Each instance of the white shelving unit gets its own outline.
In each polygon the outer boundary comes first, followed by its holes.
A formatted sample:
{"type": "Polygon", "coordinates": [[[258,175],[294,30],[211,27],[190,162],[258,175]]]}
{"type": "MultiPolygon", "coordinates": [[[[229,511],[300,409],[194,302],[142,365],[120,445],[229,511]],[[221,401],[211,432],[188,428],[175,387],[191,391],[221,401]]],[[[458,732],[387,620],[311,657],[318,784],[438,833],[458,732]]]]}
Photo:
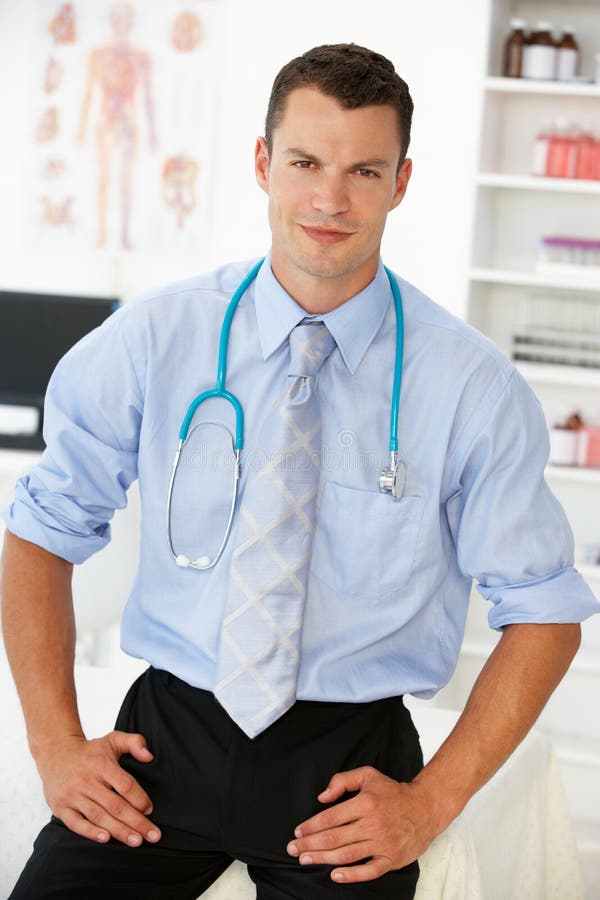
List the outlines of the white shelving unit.
{"type": "Polygon", "coordinates": [[[600,194],[600,182],[574,179],[541,177],[495,172],[480,172],[477,177],[477,184],[482,187],[527,191],[537,191],[580,194],[596,196],[600,194]]]}
{"type": "Polygon", "coordinates": [[[501,269],[483,268],[473,267],[469,273],[469,278],[472,283],[502,284],[520,287],[534,287],[573,292],[586,292],[597,296],[599,288],[595,281],[579,278],[562,278],[534,272],[505,270],[501,269]]]}
{"type": "MultiPolygon", "coordinates": [[[[542,18],[551,21],[556,33],[566,24],[575,26],[581,49],[581,74],[592,78],[595,54],[600,48],[600,0],[490,0],[488,67],[482,78],[479,163],[474,178],[474,217],[467,317],[510,356],[513,332],[525,304],[536,298],[600,305],[600,275],[583,272],[552,274],[536,271],[537,246],[542,235],[559,234],[600,239],[600,182],[534,177],[529,173],[533,141],[542,126],[559,118],[591,127],[600,134],[600,84],[541,82],[501,77],[502,50],[512,16],[523,18],[531,25],[542,18]]],[[[600,797],[600,731],[588,721],[600,694],[600,623],[593,619],[584,625],[582,648],[572,668],[538,724],[555,738],[564,780],[575,821],[590,900],[600,896],[600,815],[588,796],[600,797]]],[[[549,424],[577,409],[591,424],[600,424],[600,369],[519,362],[518,367],[540,398],[549,424]]],[[[600,469],[548,466],[545,477],[563,505],[573,529],[577,549],[600,543],[600,469]]],[[[485,607],[474,600],[457,673],[443,693],[440,702],[460,708],[495,639],[487,630],[485,607]]],[[[578,566],[593,591],[600,597],[600,565],[578,566]]]]}
{"type": "MultiPolygon", "coordinates": [[[[510,354],[514,327],[525,303],[532,299],[575,301],[600,306],[600,275],[584,271],[552,274],[536,271],[537,246],[541,237],[551,233],[600,238],[600,181],[534,177],[529,173],[533,141],[543,123],[560,119],[589,125],[600,134],[600,84],[555,82],[501,77],[502,54],[511,16],[519,16],[532,25],[539,19],[551,20],[556,32],[567,23],[575,27],[581,49],[580,74],[591,78],[595,65],[595,54],[600,46],[600,0],[490,0],[488,68],[482,79],[481,130],[479,163],[475,178],[474,228],[469,281],[468,318],[510,354]]],[[[519,368],[541,399],[549,424],[577,409],[591,424],[600,424],[600,369],[519,362],[519,368]]],[[[595,511],[600,500],[600,471],[549,466],[546,475],[565,506],[577,541],[600,541],[600,515],[595,511]]],[[[594,588],[600,594],[597,578],[594,588]]]]}
{"type": "MultiPolygon", "coordinates": [[[[528,94],[577,97],[593,97],[600,98],[600,85],[596,84],[568,83],[562,83],[550,81],[535,81],[528,79],[507,78],[494,76],[490,76],[484,79],[484,90],[505,94],[528,94]]],[[[563,8],[577,5],[577,3],[569,4],[562,4],[563,8]]]]}
{"type": "MultiPolygon", "coordinates": [[[[589,124],[600,133],[600,84],[553,82],[501,77],[502,54],[511,16],[520,16],[532,25],[539,19],[551,20],[556,31],[566,24],[575,26],[581,49],[580,74],[591,77],[595,67],[595,54],[600,46],[600,0],[490,0],[488,67],[482,79],[480,161],[475,176],[474,228],[469,281],[468,319],[510,354],[513,329],[526,301],[537,298],[567,300],[571,297],[585,303],[600,305],[600,275],[584,271],[552,274],[536,271],[537,246],[541,237],[551,233],[600,238],[600,181],[534,177],[530,173],[532,143],[542,124],[558,119],[589,124]]],[[[538,393],[550,422],[568,412],[569,403],[591,422],[600,424],[600,370],[519,362],[519,368],[538,393]]],[[[589,506],[600,499],[598,475],[578,472],[571,477],[574,483],[586,482],[593,488],[589,506]]],[[[576,516],[571,516],[576,538],[579,530],[576,516]]],[[[600,543],[600,516],[597,535],[600,543]]]]}
{"type": "MultiPolygon", "coordinates": [[[[487,70],[482,78],[481,131],[479,162],[475,178],[474,228],[469,281],[468,318],[510,354],[514,325],[528,299],[566,300],[572,297],[582,302],[600,305],[600,274],[587,271],[551,274],[536,271],[537,248],[541,237],[552,233],[586,237],[600,237],[600,181],[535,177],[529,173],[533,140],[543,124],[561,118],[571,122],[588,123],[600,133],[600,84],[555,82],[501,77],[501,58],[511,16],[519,16],[533,25],[539,19],[549,19],[557,32],[565,23],[575,26],[581,49],[580,74],[591,77],[595,67],[595,54],[600,46],[600,0],[491,0],[487,70]]],[[[519,367],[540,397],[550,423],[567,412],[569,403],[591,421],[600,423],[600,370],[520,363],[519,367]]],[[[572,521],[577,535],[578,522],[572,521]]],[[[591,475],[590,484],[598,484],[591,475]]]]}

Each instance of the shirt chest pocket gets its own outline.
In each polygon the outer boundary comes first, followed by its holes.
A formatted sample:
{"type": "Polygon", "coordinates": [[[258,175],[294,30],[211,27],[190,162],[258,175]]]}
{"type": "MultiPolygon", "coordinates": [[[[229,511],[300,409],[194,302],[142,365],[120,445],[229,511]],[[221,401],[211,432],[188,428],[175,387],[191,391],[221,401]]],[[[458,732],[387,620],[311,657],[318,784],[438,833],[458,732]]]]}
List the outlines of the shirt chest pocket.
{"type": "Polygon", "coordinates": [[[327,482],[324,486],[312,551],[311,570],[317,577],[344,597],[365,597],[382,595],[400,588],[407,582],[413,569],[417,540],[424,509],[424,497],[407,496],[395,502],[389,494],[354,489],[327,482]]]}

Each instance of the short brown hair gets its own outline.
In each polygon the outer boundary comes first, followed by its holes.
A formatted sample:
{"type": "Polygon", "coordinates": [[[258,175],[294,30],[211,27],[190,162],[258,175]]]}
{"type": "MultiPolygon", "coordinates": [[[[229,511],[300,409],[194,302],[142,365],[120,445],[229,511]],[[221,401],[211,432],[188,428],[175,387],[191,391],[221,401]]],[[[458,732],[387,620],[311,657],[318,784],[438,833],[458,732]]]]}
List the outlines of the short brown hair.
{"type": "Polygon", "coordinates": [[[298,87],[313,87],[336,99],[343,108],[354,109],[369,105],[392,105],[397,113],[401,147],[400,163],[404,160],[409,145],[413,107],[408,85],[395,71],[393,64],[384,56],[361,46],[351,43],[347,44],[325,45],[314,48],[287,63],[276,76],[272,89],[265,124],[265,137],[270,155],[272,151],[273,132],[283,119],[287,95],[298,87]]]}

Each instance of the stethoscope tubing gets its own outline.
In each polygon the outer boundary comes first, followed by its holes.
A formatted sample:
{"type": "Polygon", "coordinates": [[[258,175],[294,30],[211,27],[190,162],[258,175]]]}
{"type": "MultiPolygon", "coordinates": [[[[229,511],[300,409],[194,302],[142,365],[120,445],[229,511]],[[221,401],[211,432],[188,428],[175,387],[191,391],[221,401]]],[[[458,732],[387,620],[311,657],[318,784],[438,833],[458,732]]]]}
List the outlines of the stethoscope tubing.
{"type": "Polygon", "coordinates": [[[256,277],[264,261],[264,256],[253,266],[236,290],[227,308],[220,334],[218,364],[216,385],[214,389],[202,392],[191,403],[182,424],[179,435],[181,442],[186,440],[191,421],[199,405],[211,397],[217,397],[225,399],[233,406],[236,417],[236,428],[235,449],[242,451],[244,440],[244,415],[242,406],[238,399],[225,388],[226,382],[227,357],[230,332],[233,318],[238,305],[245,292],[256,277]]]}
{"type": "Polygon", "coordinates": [[[396,316],[396,347],[390,421],[390,440],[389,449],[391,453],[398,453],[398,431],[399,403],[401,387],[404,350],[404,320],[402,303],[400,291],[395,277],[389,268],[384,267],[390,283],[394,301],[396,316]]]}

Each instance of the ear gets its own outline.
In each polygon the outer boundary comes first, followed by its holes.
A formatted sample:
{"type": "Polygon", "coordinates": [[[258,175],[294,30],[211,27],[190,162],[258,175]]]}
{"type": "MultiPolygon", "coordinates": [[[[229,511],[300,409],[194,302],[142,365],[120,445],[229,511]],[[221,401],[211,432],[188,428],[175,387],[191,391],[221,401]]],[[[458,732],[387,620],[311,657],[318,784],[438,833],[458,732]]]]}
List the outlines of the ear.
{"type": "Polygon", "coordinates": [[[412,160],[408,158],[403,161],[403,162],[397,175],[396,180],[395,192],[390,206],[390,210],[396,208],[400,203],[405,195],[412,172],[412,160]]]}
{"type": "Polygon", "coordinates": [[[256,142],[255,151],[255,171],[257,182],[262,189],[268,194],[269,192],[269,155],[266,141],[263,137],[259,137],[256,142]]]}

